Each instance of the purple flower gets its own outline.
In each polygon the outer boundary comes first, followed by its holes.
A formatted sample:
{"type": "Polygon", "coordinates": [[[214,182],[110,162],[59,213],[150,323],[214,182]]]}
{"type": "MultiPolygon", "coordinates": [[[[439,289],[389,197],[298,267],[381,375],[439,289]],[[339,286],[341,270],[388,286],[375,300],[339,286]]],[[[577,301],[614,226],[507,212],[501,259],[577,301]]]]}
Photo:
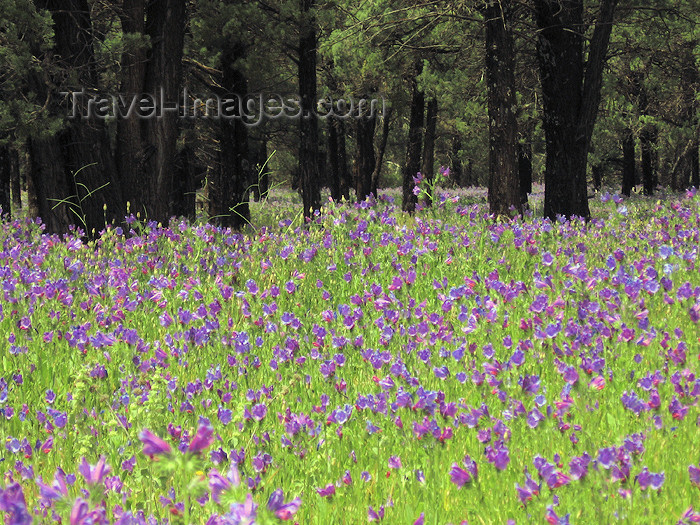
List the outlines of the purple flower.
{"type": "Polygon", "coordinates": [[[551,525],[569,525],[569,514],[559,517],[554,511],[552,505],[547,505],[547,511],[545,517],[546,521],[551,525]]]}
{"type": "Polygon", "coordinates": [[[642,471],[635,477],[640,486],[641,490],[645,490],[650,487],[654,490],[659,490],[663,484],[665,479],[665,475],[664,472],[659,473],[655,473],[649,472],[648,468],[644,467],[642,471]]]}
{"type": "Polygon", "coordinates": [[[368,509],[368,521],[372,522],[373,521],[379,521],[383,519],[385,512],[384,506],[383,505],[376,511],[373,509],[371,505],[370,505],[368,509]]]}
{"type": "Polygon", "coordinates": [[[220,495],[232,487],[238,487],[240,484],[240,474],[235,463],[232,463],[229,469],[227,476],[223,477],[216,468],[212,468],[209,473],[209,487],[211,491],[212,498],[216,503],[220,503],[220,495]]]}
{"type": "Polygon", "coordinates": [[[452,482],[461,488],[462,486],[471,481],[471,475],[465,470],[460,467],[457,463],[453,463],[450,473],[450,478],[452,482]]]}
{"type": "Polygon", "coordinates": [[[106,516],[106,511],[104,507],[99,507],[90,511],[88,503],[80,498],[78,498],[75,502],[72,508],[70,518],[70,525],[107,525],[109,521],[106,516]]]}
{"type": "Polygon", "coordinates": [[[265,418],[267,411],[267,407],[264,403],[260,403],[253,406],[251,410],[252,418],[258,422],[265,418]]]}
{"type": "Polygon", "coordinates": [[[101,483],[106,475],[112,470],[106,463],[106,456],[101,456],[97,463],[93,466],[88,464],[85,458],[83,457],[78,469],[85,479],[88,485],[95,485],[101,483]]]}
{"type": "Polygon", "coordinates": [[[144,454],[152,458],[156,455],[166,454],[170,454],[171,450],[171,446],[166,442],[151,432],[147,429],[145,429],[140,433],[139,438],[144,445],[143,452],[144,454]]]}
{"type": "Polygon", "coordinates": [[[334,495],[335,493],[335,486],[332,484],[328,484],[326,487],[322,488],[317,488],[316,490],[318,494],[322,497],[329,497],[334,495]]]}
{"type": "Polygon", "coordinates": [[[267,505],[268,509],[275,513],[275,515],[278,519],[285,520],[291,519],[299,509],[302,501],[298,497],[287,503],[284,503],[284,494],[282,489],[279,488],[272,492],[268,500],[268,504],[267,505]]]}
{"type": "Polygon", "coordinates": [[[413,525],[424,525],[424,513],[421,513],[419,517],[416,520],[413,525]]]}
{"type": "Polygon", "coordinates": [[[478,475],[478,467],[476,463],[469,455],[465,455],[463,459],[463,464],[465,465],[466,469],[475,480],[478,475]]]}
{"type": "Polygon", "coordinates": [[[255,523],[255,519],[257,516],[257,509],[258,505],[254,502],[250,493],[247,493],[246,500],[243,504],[237,503],[232,504],[230,508],[230,512],[223,516],[224,520],[220,523],[225,524],[233,523],[231,524],[249,525],[255,523]]]}
{"type": "Polygon", "coordinates": [[[688,468],[689,477],[691,482],[700,488],[700,465],[699,467],[693,466],[695,465],[690,465],[688,468]]]}
{"type": "Polygon", "coordinates": [[[190,452],[198,453],[210,446],[214,439],[213,434],[213,427],[209,424],[200,424],[200,425],[195,435],[189,445],[188,450],[190,452]]]}
{"type": "Polygon", "coordinates": [[[13,525],[27,525],[32,523],[32,519],[27,509],[23,492],[21,486],[17,483],[13,483],[5,489],[0,488],[0,511],[7,513],[5,517],[5,523],[13,525]]]}
{"type": "Polygon", "coordinates": [[[388,467],[392,469],[400,469],[402,465],[401,462],[400,458],[397,456],[391,456],[388,461],[388,467]]]}

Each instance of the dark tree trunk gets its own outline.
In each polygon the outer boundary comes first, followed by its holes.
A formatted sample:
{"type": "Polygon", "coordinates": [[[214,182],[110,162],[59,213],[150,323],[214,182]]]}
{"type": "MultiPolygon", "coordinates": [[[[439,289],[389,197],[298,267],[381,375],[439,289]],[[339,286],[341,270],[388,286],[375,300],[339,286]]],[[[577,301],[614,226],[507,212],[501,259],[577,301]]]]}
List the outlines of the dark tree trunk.
{"type": "Polygon", "coordinates": [[[601,190],[602,184],[603,164],[595,164],[591,166],[593,182],[594,191],[598,192],[601,190]]]}
{"type": "Polygon", "coordinates": [[[355,185],[357,202],[362,201],[370,195],[372,188],[372,175],[374,171],[376,159],[375,160],[374,140],[376,120],[375,115],[369,116],[362,116],[356,119],[356,143],[357,147],[354,168],[355,166],[355,185]]]}
{"type": "MultiPolygon", "coordinates": [[[[437,99],[432,98],[427,102],[426,118],[426,122],[422,163],[422,167],[421,171],[429,187],[433,188],[433,183],[435,175],[434,168],[434,152],[438,105],[437,99]]],[[[426,206],[431,206],[435,196],[428,193],[425,199],[426,206]]]]}
{"type": "Polygon", "coordinates": [[[526,143],[524,144],[518,144],[517,148],[518,162],[518,170],[520,186],[520,202],[523,207],[527,207],[528,201],[528,196],[532,191],[532,176],[533,172],[532,165],[532,147],[530,143],[526,143]]]}
{"type": "MultiPolygon", "coordinates": [[[[151,38],[151,49],[144,83],[146,92],[160,95],[161,89],[167,105],[171,106],[180,100],[182,81],[182,60],[186,15],[186,0],[150,0],[147,5],[146,32],[151,38]]],[[[179,133],[178,112],[162,107],[162,118],[146,120],[145,146],[153,149],[146,162],[146,175],[145,186],[149,189],[145,206],[149,211],[149,218],[167,225],[168,220],[173,213],[173,178],[177,153],[177,141],[179,133]]]]}
{"type": "Polygon", "coordinates": [[[330,117],[327,121],[328,127],[328,149],[330,176],[331,178],[330,182],[331,198],[337,202],[341,200],[338,155],[338,131],[336,126],[334,117],[330,117]]]}
{"type": "Polygon", "coordinates": [[[695,131],[695,138],[691,140],[686,153],[684,154],[686,167],[690,184],[696,188],[700,188],[700,141],[698,138],[698,110],[699,104],[697,96],[697,87],[700,82],[700,72],[698,68],[694,52],[694,47],[697,43],[691,40],[687,42],[682,57],[681,83],[683,111],[686,126],[695,131]]]}
{"type": "Polygon", "coordinates": [[[349,201],[350,197],[350,192],[351,180],[350,173],[348,166],[346,147],[346,133],[345,122],[341,119],[333,119],[331,123],[335,129],[337,136],[337,153],[338,175],[340,198],[349,201]]]}
{"type": "Polygon", "coordinates": [[[10,151],[10,155],[11,167],[10,167],[12,202],[16,210],[22,209],[21,190],[19,152],[14,147],[10,151]]]}
{"type": "Polygon", "coordinates": [[[300,137],[299,172],[304,218],[310,218],[315,210],[320,209],[319,167],[319,154],[318,147],[319,135],[317,118],[314,113],[316,108],[317,98],[316,45],[316,21],[311,11],[314,5],[314,0],[300,0],[301,16],[299,47],[298,76],[302,115],[300,122],[300,137]]]}
{"type": "MultiPolygon", "coordinates": [[[[72,204],[75,223],[85,228],[88,235],[92,236],[104,228],[106,222],[111,223],[122,221],[124,214],[124,203],[115,162],[110,148],[108,136],[102,120],[94,118],[85,118],[88,107],[86,97],[76,96],[74,100],[68,99],[63,105],[62,111],[65,115],[72,109],[77,114],[58,135],[68,175],[69,194],[72,204]]],[[[56,51],[63,71],[77,74],[77,80],[82,88],[97,88],[97,77],[94,54],[90,12],[87,0],[39,0],[37,3],[51,12],[55,28],[56,51]]]]}
{"type": "Polygon", "coordinates": [[[456,136],[452,138],[450,159],[451,165],[451,176],[456,186],[461,187],[464,183],[463,169],[459,154],[461,147],[461,142],[460,137],[456,136]]]}
{"type": "Polygon", "coordinates": [[[269,190],[269,168],[267,165],[267,140],[263,139],[256,141],[251,141],[249,136],[250,162],[251,166],[253,198],[257,202],[266,198],[269,190]]]}
{"type": "Polygon", "coordinates": [[[622,194],[626,196],[630,196],[633,187],[635,183],[635,139],[631,130],[626,130],[625,136],[623,140],[623,164],[622,187],[622,194]]]}
{"type": "MultiPolygon", "coordinates": [[[[117,124],[117,143],[116,160],[123,187],[124,198],[130,212],[144,220],[148,214],[146,208],[146,197],[142,195],[147,190],[144,182],[146,175],[144,171],[146,150],[142,148],[145,132],[142,121],[135,114],[125,118],[119,118],[117,124]]],[[[143,94],[147,60],[146,46],[142,45],[134,45],[124,50],[121,59],[121,83],[120,92],[128,105],[134,96],[143,94]]],[[[140,35],[145,38],[145,0],[124,0],[121,19],[123,34],[140,35]]]]}
{"type": "Polygon", "coordinates": [[[390,107],[385,114],[382,115],[382,135],[377,150],[377,155],[374,169],[372,176],[371,192],[376,196],[378,195],[378,191],[384,156],[386,149],[390,127],[392,108],[390,107]]]}
{"type": "Polygon", "coordinates": [[[466,177],[466,186],[470,187],[478,185],[478,179],[474,176],[473,167],[473,161],[470,157],[467,161],[466,172],[465,171],[466,177]]]}
{"type": "Polygon", "coordinates": [[[69,204],[67,200],[70,195],[69,175],[66,171],[66,164],[58,137],[52,137],[45,139],[29,139],[28,144],[31,165],[28,176],[28,189],[31,215],[40,217],[45,227],[45,232],[58,234],[67,232],[71,224],[79,223],[74,206],[69,204]]]}
{"type": "Polygon", "coordinates": [[[122,57],[122,91],[130,102],[133,94],[146,94],[155,98],[156,105],[161,114],[160,118],[138,118],[137,114],[120,122],[118,152],[125,197],[130,203],[132,213],[141,213],[141,217],[166,224],[174,210],[173,179],[177,159],[178,115],[174,106],[181,96],[182,59],[186,14],[186,0],[151,0],[146,4],[145,0],[125,0],[122,22],[123,32],[145,34],[150,38],[151,48],[147,53],[140,49],[128,49],[122,57]],[[161,107],[161,97],[165,104],[161,107]]]}
{"type": "Polygon", "coordinates": [[[174,167],[175,171],[174,176],[174,204],[173,215],[193,221],[196,216],[197,166],[194,149],[194,146],[186,140],[185,144],[181,150],[177,153],[176,161],[174,167]]]}
{"type": "Polygon", "coordinates": [[[535,10],[539,35],[537,47],[543,98],[543,125],[546,141],[545,192],[544,215],[552,219],[561,214],[566,217],[579,216],[589,219],[590,215],[586,173],[588,152],[601,94],[602,74],[617,0],[602,0],[599,14],[591,41],[586,64],[583,59],[583,0],[535,0],[535,10]]]}
{"type": "MultiPolygon", "coordinates": [[[[248,194],[249,176],[247,166],[248,150],[247,129],[237,106],[224,118],[219,121],[220,163],[211,182],[209,193],[209,209],[210,217],[215,223],[225,227],[240,229],[250,222],[249,198],[248,194]]],[[[242,97],[247,93],[247,81],[243,73],[234,67],[235,62],[244,56],[244,48],[242,43],[230,43],[225,46],[222,58],[222,87],[230,94],[238,94],[242,97]]]]}
{"type": "Polygon", "coordinates": [[[657,130],[655,126],[647,126],[640,132],[641,165],[643,186],[645,195],[653,195],[656,182],[656,168],[655,164],[656,150],[657,130]]]}
{"type": "Polygon", "coordinates": [[[412,97],[411,102],[406,163],[403,171],[402,204],[402,210],[410,213],[414,213],[417,202],[417,197],[414,193],[415,184],[414,180],[421,167],[421,152],[424,116],[424,94],[418,87],[417,78],[422,69],[422,62],[418,62],[414,67],[414,74],[410,80],[412,97]]]}
{"type": "Polygon", "coordinates": [[[517,149],[517,124],[515,112],[516,102],[514,67],[514,50],[512,36],[509,26],[509,9],[500,2],[489,2],[484,12],[486,31],[486,68],[489,126],[489,172],[488,195],[490,212],[496,216],[511,216],[511,209],[522,211],[517,149]]]}
{"type": "Polygon", "coordinates": [[[0,219],[5,217],[9,218],[12,216],[11,211],[11,155],[10,148],[5,145],[0,145],[0,219]]]}

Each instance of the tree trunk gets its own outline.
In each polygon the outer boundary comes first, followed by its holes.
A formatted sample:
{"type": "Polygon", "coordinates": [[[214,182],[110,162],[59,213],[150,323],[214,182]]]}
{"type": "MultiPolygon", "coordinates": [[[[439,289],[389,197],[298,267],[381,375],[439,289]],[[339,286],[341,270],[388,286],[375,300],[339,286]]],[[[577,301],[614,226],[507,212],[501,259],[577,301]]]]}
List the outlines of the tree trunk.
{"type": "Polygon", "coordinates": [[[327,121],[328,129],[328,149],[330,176],[331,178],[330,183],[331,197],[335,202],[339,202],[341,198],[338,159],[338,145],[339,135],[337,127],[335,124],[335,119],[332,115],[327,121]]]}
{"type": "MultiPolygon", "coordinates": [[[[438,105],[437,99],[432,98],[427,102],[426,119],[426,124],[424,140],[424,145],[421,171],[429,187],[434,188],[433,184],[435,175],[434,168],[434,152],[438,105]]],[[[425,197],[425,204],[430,207],[435,196],[429,193],[425,197]]]]}
{"type": "Polygon", "coordinates": [[[651,125],[645,127],[640,134],[641,163],[643,186],[645,195],[653,195],[655,186],[656,173],[655,166],[657,131],[656,126],[651,125]]]}
{"type": "Polygon", "coordinates": [[[123,11],[122,26],[124,32],[148,35],[152,46],[148,52],[141,48],[126,50],[122,57],[122,92],[129,103],[132,95],[143,94],[152,96],[161,118],[141,118],[135,114],[120,122],[118,152],[125,197],[130,203],[132,212],[141,214],[142,219],[152,220],[166,224],[174,209],[173,178],[177,154],[178,114],[175,103],[180,101],[182,71],[181,67],[186,15],[186,0],[150,0],[147,6],[145,0],[125,0],[123,11]]]}
{"type": "Polygon", "coordinates": [[[460,137],[456,136],[452,138],[450,159],[451,165],[451,176],[456,186],[461,187],[464,183],[463,169],[459,154],[461,147],[461,142],[460,137]]]}
{"type": "Polygon", "coordinates": [[[422,62],[417,62],[414,66],[414,74],[410,80],[412,93],[409,124],[406,163],[403,171],[402,204],[402,210],[410,213],[414,213],[417,202],[417,197],[414,193],[415,184],[414,179],[417,175],[421,167],[421,151],[424,117],[424,94],[418,87],[417,78],[422,70],[422,62]]]}
{"type": "Polygon", "coordinates": [[[356,121],[356,142],[357,148],[355,162],[355,177],[356,197],[358,202],[365,200],[372,191],[372,175],[374,171],[376,162],[374,146],[374,140],[376,121],[376,116],[372,115],[368,116],[359,116],[356,121]]]}
{"type": "Polygon", "coordinates": [[[11,154],[9,146],[4,145],[0,145],[0,219],[5,218],[9,218],[12,216],[11,211],[11,154]]]}
{"type": "Polygon", "coordinates": [[[181,150],[177,153],[176,160],[174,167],[174,204],[173,215],[193,221],[196,216],[197,168],[194,147],[186,138],[185,144],[181,150]]]}
{"type": "Polygon", "coordinates": [[[635,139],[632,131],[627,129],[623,141],[623,165],[622,188],[622,194],[626,196],[630,196],[633,187],[635,183],[635,139]]]}
{"type": "Polygon", "coordinates": [[[382,115],[382,136],[377,149],[376,162],[372,176],[371,191],[376,197],[378,194],[378,190],[384,156],[386,149],[390,128],[390,124],[392,112],[392,108],[389,107],[386,113],[382,115]]]}
{"type": "Polygon", "coordinates": [[[337,152],[338,174],[340,197],[349,202],[350,196],[351,179],[348,165],[346,147],[346,133],[345,122],[341,119],[333,119],[331,122],[335,129],[337,136],[337,152]]]}
{"type": "MultiPolygon", "coordinates": [[[[220,164],[211,182],[209,193],[209,206],[210,218],[219,226],[240,229],[250,222],[248,187],[249,183],[247,129],[243,121],[243,116],[236,105],[226,118],[221,118],[219,124],[220,164]]],[[[241,42],[227,44],[223,51],[221,68],[223,73],[222,88],[229,94],[240,94],[244,96],[247,91],[247,81],[242,72],[235,68],[235,62],[244,56],[245,49],[241,42]]]]}
{"type": "Polygon", "coordinates": [[[12,202],[16,210],[22,209],[21,190],[19,153],[16,148],[11,148],[10,153],[10,157],[11,165],[10,169],[12,202]]]}
{"type": "Polygon", "coordinates": [[[681,84],[683,111],[683,115],[686,126],[695,131],[695,136],[691,141],[688,149],[685,154],[689,181],[692,186],[696,188],[700,188],[700,141],[698,138],[698,108],[700,104],[697,95],[697,87],[700,82],[700,72],[698,68],[694,52],[696,41],[691,40],[686,43],[682,58],[681,84]]]}
{"type": "MultiPolygon", "coordinates": [[[[117,143],[116,160],[123,187],[124,198],[129,212],[144,220],[148,214],[146,207],[145,186],[144,157],[147,151],[143,148],[144,122],[134,113],[126,118],[119,118],[117,122],[117,143]]],[[[120,92],[128,105],[134,96],[144,95],[144,85],[147,61],[147,49],[145,45],[134,44],[124,50],[121,57],[121,83],[120,92]]],[[[126,35],[139,35],[145,39],[145,0],[124,0],[121,18],[122,32],[126,35]]]]}
{"type": "Polygon", "coordinates": [[[269,190],[269,167],[267,163],[268,156],[267,151],[267,140],[264,138],[253,142],[249,136],[248,144],[252,178],[251,182],[253,193],[253,197],[256,202],[266,198],[269,190]]]}
{"type": "Polygon", "coordinates": [[[489,172],[488,197],[490,212],[496,216],[510,217],[513,209],[522,212],[517,149],[517,123],[515,113],[516,101],[514,69],[515,64],[513,42],[507,18],[509,11],[501,2],[488,2],[484,12],[486,31],[486,69],[489,125],[489,172]]]}
{"type": "Polygon", "coordinates": [[[602,0],[599,14],[591,41],[586,65],[583,60],[583,0],[535,0],[536,19],[539,32],[537,50],[542,88],[543,104],[543,125],[546,141],[545,192],[544,215],[554,220],[558,214],[568,217],[579,216],[588,219],[590,215],[586,175],[588,152],[601,94],[602,74],[617,0],[602,0]]]}
{"type": "MultiPolygon", "coordinates": [[[[75,96],[62,104],[61,112],[68,114],[71,109],[77,114],[58,135],[68,175],[68,184],[75,222],[86,229],[86,233],[91,236],[103,229],[106,222],[112,223],[121,221],[124,216],[124,205],[119,178],[103,120],[88,116],[88,103],[85,96],[75,96]]],[[[55,47],[62,69],[67,73],[75,73],[82,88],[94,89],[98,87],[94,53],[90,11],[87,0],[38,0],[37,5],[48,9],[51,13],[55,28],[55,47]]]]}
{"type": "Polygon", "coordinates": [[[31,165],[28,176],[28,189],[31,215],[40,217],[45,227],[46,233],[59,234],[69,231],[70,225],[79,222],[75,210],[75,206],[66,200],[70,197],[68,180],[69,175],[66,171],[66,164],[58,137],[52,137],[45,139],[39,139],[29,138],[28,145],[31,165]]]}
{"type": "Polygon", "coordinates": [[[300,136],[299,173],[304,217],[309,218],[313,216],[313,212],[320,208],[319,170],[318,166],[319,160],[318,143],[319,139],[318,124],[315,112],[317,100],[316,43],[316,21],[312,11],[315,0],[300,0],[301,15],[299,45],[298,76],[302,115],[300,122],[300,136]]]}
{"type": "Polygon", "coordinates": [[[521,204],[524,208],[527,207],[528,201],[528,196],[532,191],[532,176],[533,172],[532,165],[532,147],[530,143],[523,144],[518,144],[517,148],[518,162],[518,171],[520,186],[520,200],[521,204]]]}
{"type": "Polygon", "coordinates": [[[595,164],[591,166],[592,172],[594,191],[598,192],[601,190],[602,184],[603,164],[595,164]]]}

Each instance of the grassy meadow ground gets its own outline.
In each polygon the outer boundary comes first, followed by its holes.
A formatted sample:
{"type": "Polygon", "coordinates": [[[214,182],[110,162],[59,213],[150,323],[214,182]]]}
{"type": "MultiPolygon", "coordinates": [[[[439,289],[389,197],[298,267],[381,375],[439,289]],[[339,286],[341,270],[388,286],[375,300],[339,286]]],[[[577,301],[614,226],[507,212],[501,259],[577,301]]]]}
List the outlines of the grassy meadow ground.
{"type": "Polygon", "coordinates": [[[175,221],[167,228],[132,222],[132,235],[111,228],[96,243],[83,243],[78,235],[45,236],[32,221],[3,222],[0,231],[0,439],[0,515],[9,523],[151,523],[268,524],[287,520],[301,524],[355,524],[375,521],[393,524],[592,523],[654,524],[700,522],[700,375],[700,272],[700,198],[692,193],[622,200],[605,194],[591,202],[594,217],[589,223],[541,220],[541,194],[533,197],[533,215],[509,223],[488,218],[483,190],[442,191],[434,206],[407,217],[397,208],[398,192],[389,190],[363,204],[328,205],[312,223],[300,226],[298,201],[292,193],[278,190],[265,202],[253,205],[253,226],[244,234],[175,221]]]}

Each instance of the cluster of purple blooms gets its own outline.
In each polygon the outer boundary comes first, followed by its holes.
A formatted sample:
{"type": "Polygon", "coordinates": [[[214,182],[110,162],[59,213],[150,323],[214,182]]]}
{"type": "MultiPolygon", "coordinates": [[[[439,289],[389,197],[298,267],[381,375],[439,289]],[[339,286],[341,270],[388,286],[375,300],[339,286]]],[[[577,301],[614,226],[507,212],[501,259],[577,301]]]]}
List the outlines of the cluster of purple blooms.
{"type": "MultiPolygon", "coordinates": [[[[354,487],[375,487],[385,480],[425,486],[440,479],[453,491],[478,491],[485,478],[515,473],[508,489],[514,501],[529,512],[538,502],[548,524],[570,523],[562,487],[579,487],[593,479],[618,499],[629,500],[635,490],[649,498],[663,495],[672,479],[645,455],[650,440],[661,434],[698,432],[700,380],[697,370],[700,287],[695,283],[698,234],[684,223],[697,221],[698,205],[693,195],[650,219],[653,227],[600,256],[601,235],[631,236],[628,231],[606,231],[604,222],[532,221],[492,222],[476,204],[451,207],[455,222],[417,218],[410,228],[398,222],[388,199],[332,209],[316,222],[333,227],[298,229],[290,235],[264,230],[255,239],[214,228],[174,223],[167,229],[152,224],[128,237],[114,230],[93,249],[76,238],[41,237],[31,228],[5,227],[0,269],[3,280],[0,320],[12,328],[7,337],[10,369],[0,376],[0,416],[15,435],[2,436],[0,511],[12,525],[67,518],[71,525],[94,523],[157,524],[195,509],[219,507],[208,518],[209,525],[252,524],[263,518],[293,520],[316,502],[338,503],[354,487]],[[409,452],[388,449],[378,468],[365,464],[367,452],[358,445],[302,493],[274,482],[286,462],[332,457],[331,444],[357,439],[375,444],[386,435],[400,435],[405,450],[439,448],[450,459],[429,470],[409,452]],[[129,506],[136,471],[173,465],[190,460],[201,466],[192,503],[179,484],[158,494],[162,519],[129,506]],[[117,456],[80,457],[74,473],[59,467],[47,474],[41,458],[65,454],[64,443],[76,431],[103,441],[114,429],[127,436],[117,456]],[[75,385],[47,385],[36,397],[22,395],[40,380],[38,352],[54,347],[65,349],[81,373],[79,382],[107,395],[99,403],[75,385]],[[599,413],[610,392],[632,431],[599,437],[583,414],[599,413]],[[523,436],[550,432],[558,448],[536,452],[523,445],[523,436]],[[162,427],[144,428],[135,414],[153,405],[163,412],[162,427]],[[457,280],[434,269],[462,267],[457,280]],[[519,263],[498,255],[507,249],[518,253],[519,263]],[[241,436],[239,448],[229,444],[231,435],[241,436]]],[[[372,503],[364,506],[368,521],[392,521],[394,494],[372,494],[372,503]]],[[[681,482],[686,492],[700,490],[700,465],[693,458],[681,482]]],[[[700,516],[691,506],[680,518],[680,523],[699,523],[700,516]]],[[[430,507],[410,517],[419,525],[432,520],[430,507]]],[[[634,214],[630,207],[616,211],[626,222],[634,214]]],[[[621,205],[620,196],[602,196],[621,205]]],[[[305,473],[282,472],[288,478],[305,473]]]]}

